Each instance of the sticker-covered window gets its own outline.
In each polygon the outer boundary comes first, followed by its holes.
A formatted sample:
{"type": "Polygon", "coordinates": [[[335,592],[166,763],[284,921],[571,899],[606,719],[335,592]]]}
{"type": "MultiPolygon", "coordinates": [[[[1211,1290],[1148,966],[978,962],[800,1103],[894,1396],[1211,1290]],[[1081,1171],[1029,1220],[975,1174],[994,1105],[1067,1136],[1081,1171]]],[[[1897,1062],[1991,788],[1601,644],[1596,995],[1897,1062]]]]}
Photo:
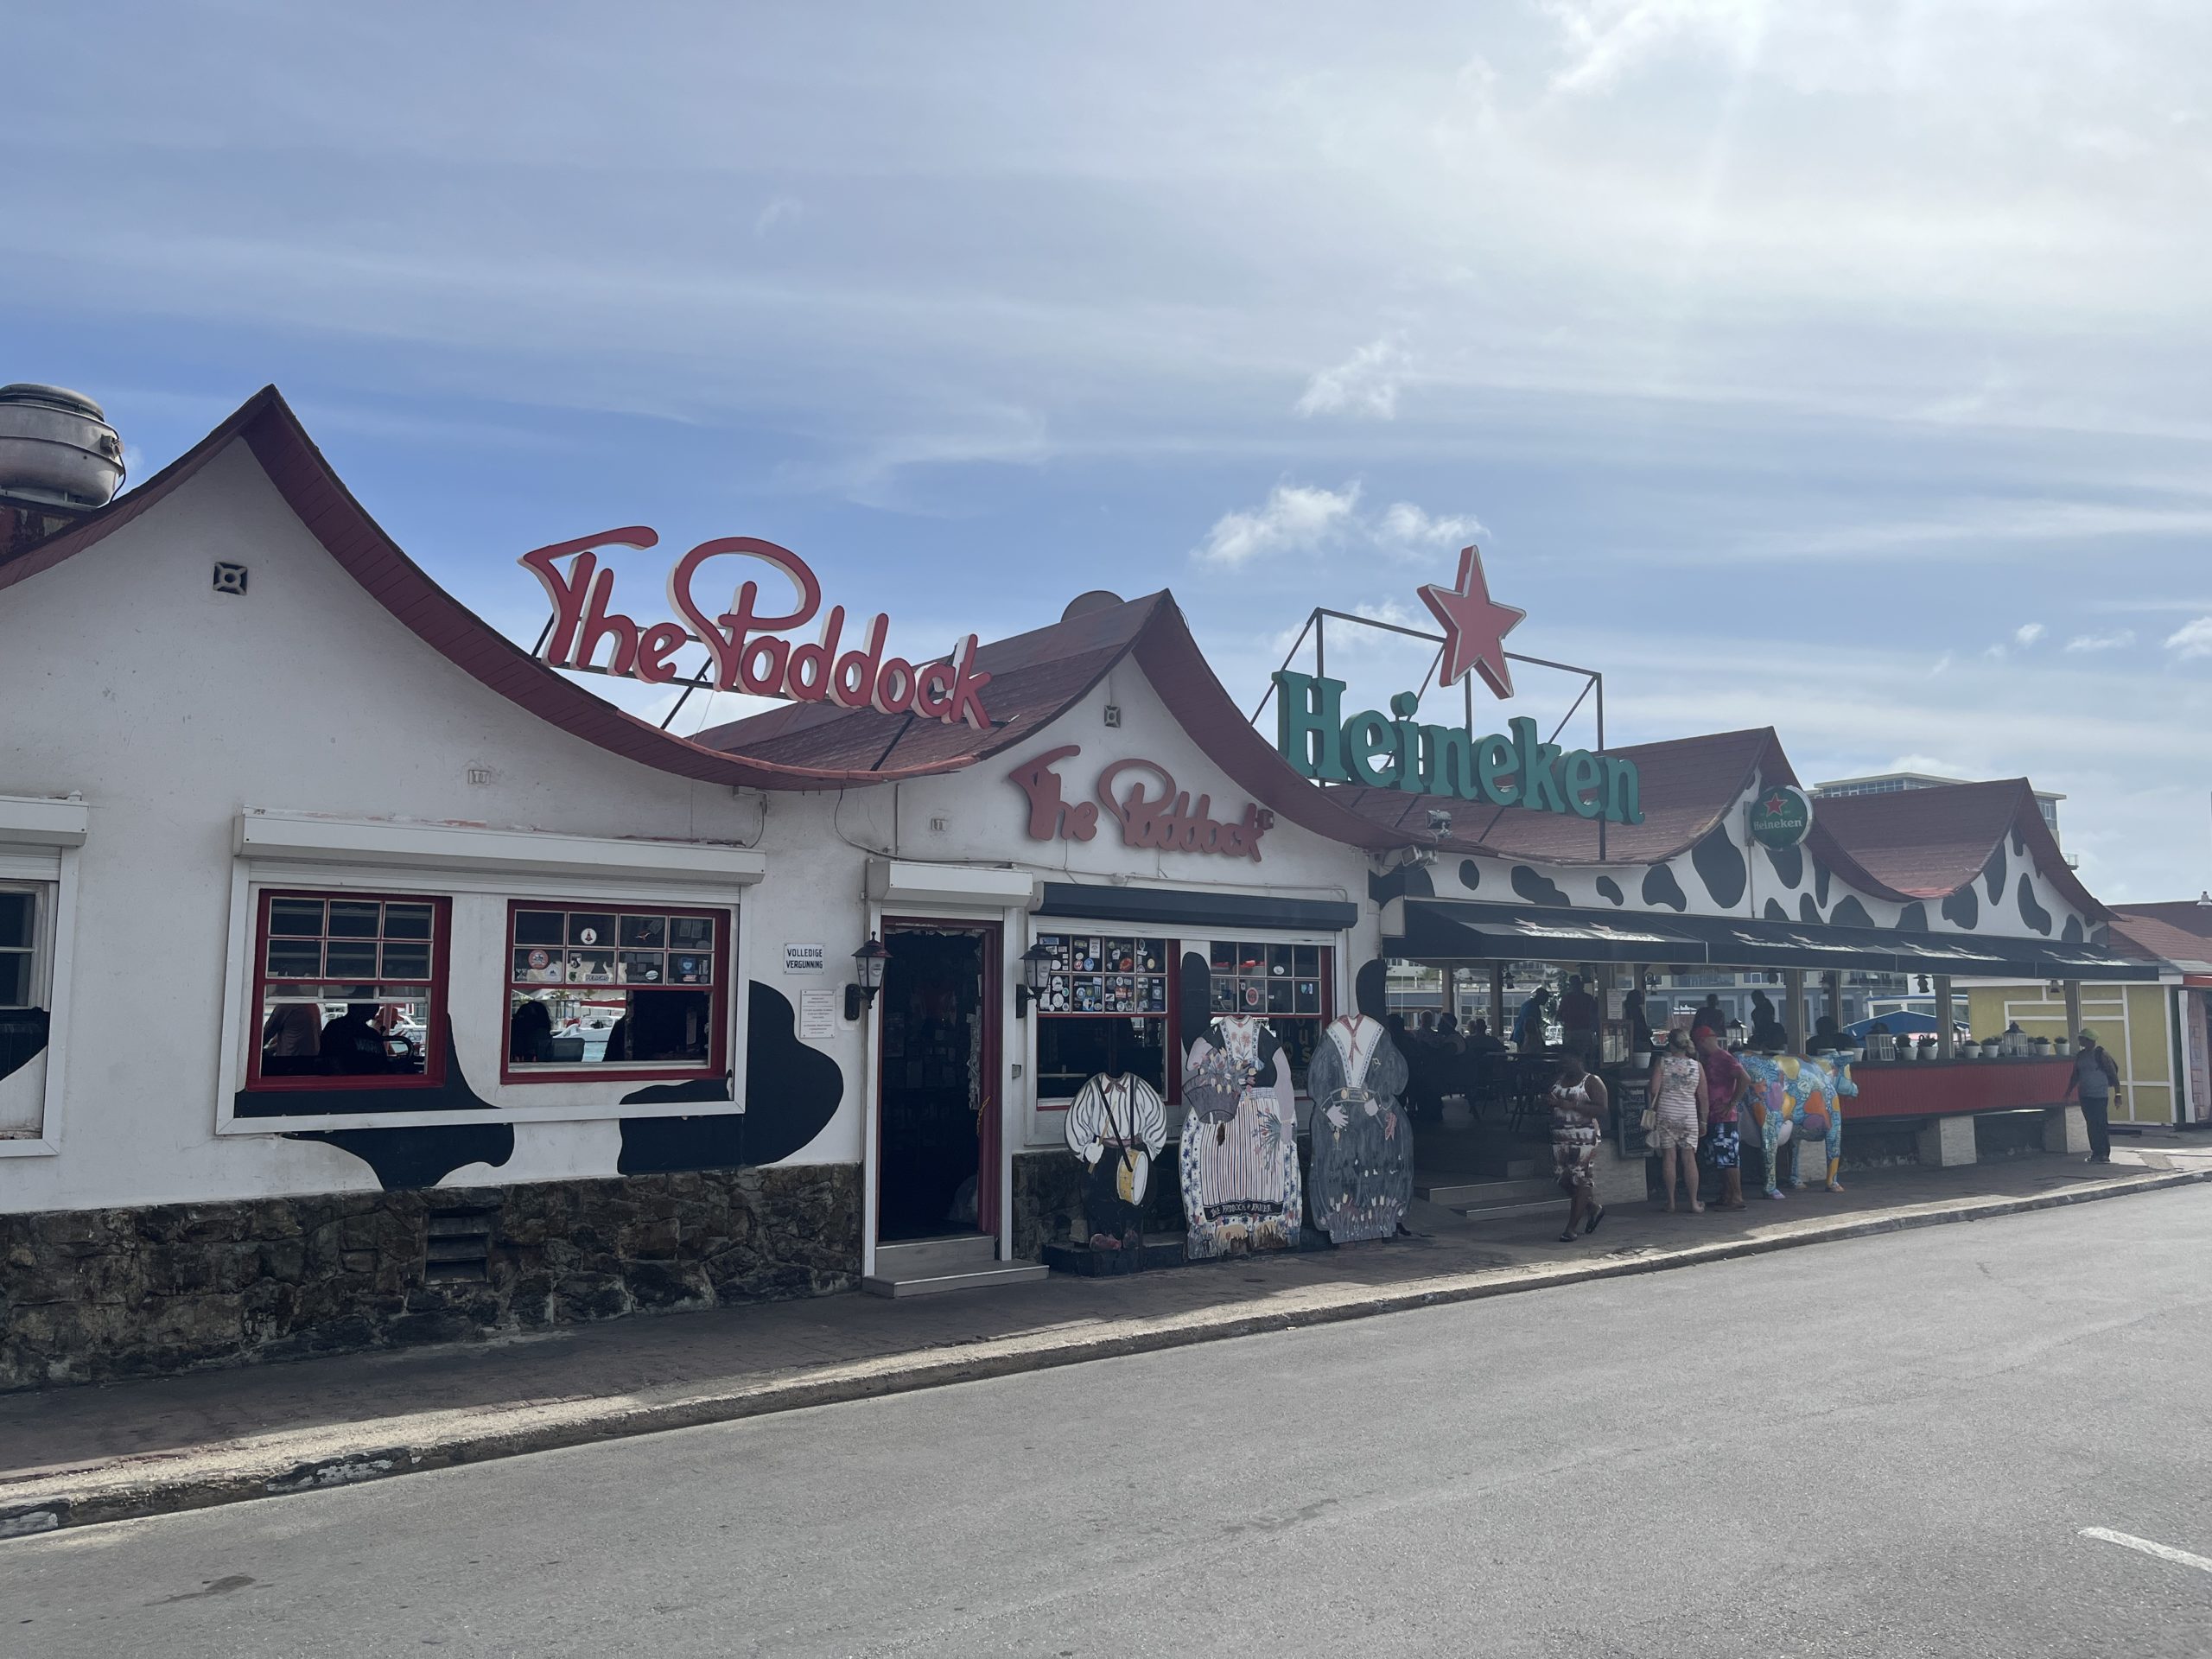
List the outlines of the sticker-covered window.
{"type": "Polygon", "coordinates": [[[1085,931],[1079,933],[1040,933],[1036,938],[1052,957],[1038,1005],[1038,1096],[1045,1101],[1071,1098],[1088,1077],[1101,1072],[1132,1072],[1166,1092],[1166,1033],[1173,941],[1163,938],[1085,931]]]}
{"type": "Polygon", "coordinates": [[[600,1076],[616,1067],[680,1075],[717,1072],[722,1065],[721,1012],[725,1007],[729,915],[721,912],[517,902],[511,906],[507,944],[506,1073],[510,1080],[559,1077],[582,1068],[600,1076]]]}

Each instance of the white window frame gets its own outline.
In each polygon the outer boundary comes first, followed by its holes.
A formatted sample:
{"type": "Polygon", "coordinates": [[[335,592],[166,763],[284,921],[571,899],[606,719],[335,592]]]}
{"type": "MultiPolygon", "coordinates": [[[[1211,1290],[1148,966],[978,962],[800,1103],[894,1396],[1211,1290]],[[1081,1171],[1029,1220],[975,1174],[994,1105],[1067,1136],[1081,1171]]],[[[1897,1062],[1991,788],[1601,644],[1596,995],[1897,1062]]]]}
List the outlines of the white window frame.
{"type": "Polygon", "coordinates": [[[0,1158],[54,1156],[61,1151],[79,878],[79,850],[88,836],[92,815],[83,800],[0,797],[0,880],[11,887],[35,887],[41,891],[38,955],[43,958],[38,971],[47,989],[50,1035],[43,1055],[44,1077],[38,1135],[0,1139],[0,1158]]]}

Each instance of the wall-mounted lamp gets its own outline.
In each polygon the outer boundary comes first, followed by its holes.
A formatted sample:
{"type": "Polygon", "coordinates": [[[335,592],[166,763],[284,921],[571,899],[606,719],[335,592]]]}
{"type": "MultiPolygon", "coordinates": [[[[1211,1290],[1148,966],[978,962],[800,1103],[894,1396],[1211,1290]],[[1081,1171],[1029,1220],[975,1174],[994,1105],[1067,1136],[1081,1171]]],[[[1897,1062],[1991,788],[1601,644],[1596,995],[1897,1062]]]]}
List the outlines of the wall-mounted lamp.
{"type": "Polygon", "coordinates": [[[1029,1003],[1041,997],[1048,984],[1053,958],[1051,952],[1041,943],[1033,944],[1020,957],[1021,982],[1016,988],[1016,1014],[1018,1019],[1026,1018],[1029,1003]]]}
{"type": "Polygon", "coordinates": [[[860,1019],[864,1006],[871,1005],[882,987],[886,963],[891,953],[873,934],[853,955],[858,981],[845,987],[844,1017],[850,1021],[860,1019]]]}

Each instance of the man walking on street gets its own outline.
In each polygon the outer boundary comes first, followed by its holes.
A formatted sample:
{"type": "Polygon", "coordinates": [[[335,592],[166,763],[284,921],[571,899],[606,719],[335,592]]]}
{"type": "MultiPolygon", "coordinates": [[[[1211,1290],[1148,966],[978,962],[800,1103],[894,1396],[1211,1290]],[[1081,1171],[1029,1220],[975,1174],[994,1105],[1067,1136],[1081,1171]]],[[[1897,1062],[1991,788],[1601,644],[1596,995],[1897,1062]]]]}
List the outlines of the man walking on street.
{"type": "Polygon", "coordinates": [[[2078,1090],[2090,1147],[2087,1163],[2107,1164],[2110,1161],[2108,1112],[2111,1092],[2120,1077],[2115,1062],[2099,1043],[2093,1029],[2079,1032],[2076,1057],[2062,1100],[2071,1098],[2078,1090]]]}

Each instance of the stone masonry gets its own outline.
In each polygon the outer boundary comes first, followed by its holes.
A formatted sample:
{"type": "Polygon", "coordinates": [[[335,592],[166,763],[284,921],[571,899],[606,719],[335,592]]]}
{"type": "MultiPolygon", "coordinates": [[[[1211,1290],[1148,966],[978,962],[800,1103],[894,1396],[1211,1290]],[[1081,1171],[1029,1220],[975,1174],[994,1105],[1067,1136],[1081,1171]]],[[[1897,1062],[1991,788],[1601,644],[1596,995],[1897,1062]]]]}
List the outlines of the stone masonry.
{"type": "Polygon", "coordinates": [[[861,1260],[860,1171],[843,1165],[719,1170],[604,1179],[0,1216],[0,1391],[474,1337],[663,1309],[790,1299],[855,1288],[861,1260]],[[478,1262],[431,1268],[425,1260],[434,1217],[446,1228],[489,1236],[478,1262]]]}

